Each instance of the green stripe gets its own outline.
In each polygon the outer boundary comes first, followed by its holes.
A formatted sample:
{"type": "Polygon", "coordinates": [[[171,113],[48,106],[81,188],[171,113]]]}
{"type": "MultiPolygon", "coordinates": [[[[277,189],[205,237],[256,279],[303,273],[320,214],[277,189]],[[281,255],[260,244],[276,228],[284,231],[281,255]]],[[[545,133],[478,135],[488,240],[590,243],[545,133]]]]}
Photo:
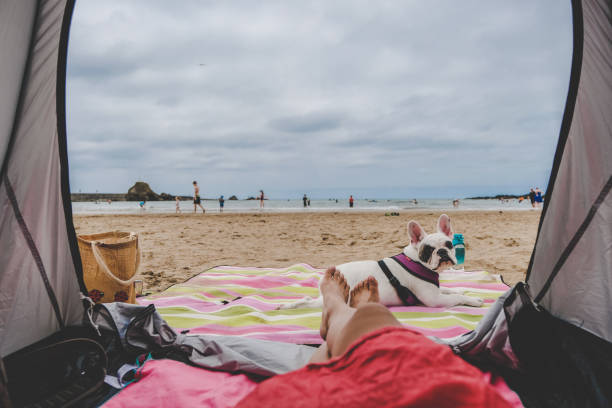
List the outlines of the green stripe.
{"type": "Polygon", "coordinates": [[[235,306],[230,306],[222,310],[214,312],[202,312],[183,306],[178,306],[162,307],[157,309],[162,316],[170,315],[183,314],[187,313],[192,314],[200,314],[204,317],[209,316],[227,317],[234,316],[243,315],[251,313],[260,313],[269,316],[296,316],[308,314],[312,314],[314,312],[320,312],[321,309],[305,308],[267,311],[263,312],[246,305],[237,305],[235,306]]]}
{"type": "Polygon", "coordinates": [[[306,317],[290,319],[285,319],[278,321],[269,321],[258,316],[249,315],[235,316],[228,319],[213,320],[202,318],[184,317],[171,315],[164,318],[171,327],[190,328],[213,324],[230,327],[237,327],[263,324],[272,326],[279,325],[291,325],[302,326],[307,329],[319,330],[320,326],[321,317],[306,317]]]}
{"type": "Polygon", "coordinates": [[[455,317],[470,321],[476,323],[482,319],[483,315],[473,315],[462,313],[455,313],[447,312],[437,313],[415,312],[393,312],[393,315],[399,320],[406,319],[429,318],[451,317],[455,317]]]}
{"type": "Polygon", "coordinates": [[[446,318],[448,319],[444,319],[429,321],[418,321],[407,319],[398,319],[402,323],[410,325],[415,327],[435,329],[448,328],[456,326],[460,326],[470,330],[474,329],[478,323],[470,324],[470,323],[451,318],[446,318]]]}
{"type": "MultiPolygon", "coordinates": [[[[286,319],[271,321],[259,316],[249,315],[232,316],[227,319],[214,320],[203,318],[188,317],[177,315],[170,315],[164,318],[172,327],[189,328],[198,327],[212,324],[229,327],[238,327],[256,325],[262,325],[277,326],[288,325],[301,326],[307,329],[311,329],[316,330],[320,328],[321,319],[317,316],[305,317],[295,317],[290,319],[286,319]]],[[[472,323],[449,317],[444,319],[423,321],[419,320],[403,319],[398,319],[401,323],[420,328],[437,329],[456,327],[456,326],[471,330],[476,327],[477,322],[472,323]]]]}

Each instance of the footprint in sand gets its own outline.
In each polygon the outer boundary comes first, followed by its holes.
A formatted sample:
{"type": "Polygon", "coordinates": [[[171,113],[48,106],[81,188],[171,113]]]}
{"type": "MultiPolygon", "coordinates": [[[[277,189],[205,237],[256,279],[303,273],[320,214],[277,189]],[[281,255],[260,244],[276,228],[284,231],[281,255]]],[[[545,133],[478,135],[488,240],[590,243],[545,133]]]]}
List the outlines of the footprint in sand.
{"type": "Polygon", "coordinates": [[[519,242],[516,239],[512,238],[504,238],[504,245],[507,247],[515,247],[520,246],[519,242]]]}

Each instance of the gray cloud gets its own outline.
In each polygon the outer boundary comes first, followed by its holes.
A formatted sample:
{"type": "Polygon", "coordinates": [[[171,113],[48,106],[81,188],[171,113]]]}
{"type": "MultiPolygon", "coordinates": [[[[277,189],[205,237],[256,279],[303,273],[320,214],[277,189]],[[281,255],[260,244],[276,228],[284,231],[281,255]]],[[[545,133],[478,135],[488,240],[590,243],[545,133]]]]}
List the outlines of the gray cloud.
{"type": "Polygon", "coordinates": [[[270,120],[270,126],[274,129],[282,132],[295,133],[311,133],[336,129],[341,125],[341,118],[337,115],[327,113],[311,113],[306,115],[283,117],[270,120]]]}
{"type": "Polygon", "coordinates": [[[482,186],[494,193],[545,185],[551,165],[568,85],[571,56],[571,19],[569,2],[434,1],[428,2],[382,1],[374,5],[366,1],[266,2],[237,1],[225,2],[106,1],[77,1],[70,39],[67,88],[69,151],[72,190],[124,192],[137,178],[147,180],[156,190],[188,194],[193,178],[200,180],[205,194],[252,194],[262,188],[279,198],[306,191],[363,191],[371,196],[420,188],[425,192],[442,191],[451,186],[468,195],[482,186]]]}

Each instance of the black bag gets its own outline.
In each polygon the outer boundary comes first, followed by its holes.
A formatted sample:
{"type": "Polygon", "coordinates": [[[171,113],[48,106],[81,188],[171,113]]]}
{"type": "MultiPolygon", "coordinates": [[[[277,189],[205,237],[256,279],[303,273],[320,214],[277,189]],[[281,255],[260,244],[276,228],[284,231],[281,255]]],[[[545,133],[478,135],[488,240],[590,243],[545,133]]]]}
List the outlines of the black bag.
{"type": "Polygon", "coordinates": [[[520,360],[523,370],[520,376],[505,377],[511,387],[518,392],[524,405],[530,407],[553,407],[557,408],[574,407],[612,407],[612,389],[609,384],[612,377],[612,346],[607,341],[556,317],[532,302],[524,285],[520,282],[505,302],[510,305],[518,295],[523,306],[512,318],[509,325],[509,337],[512,348],[520,360]]]}
{"type": "Polygon", "coordinates": [[[107,362],[106,354],[101,344],[93,340],[91,329],[80,327],[66,329],[10,355],[3,359],[9,396],[13,407],[53,407],[86,406],[80,404],[103,391],[107,362]]]}

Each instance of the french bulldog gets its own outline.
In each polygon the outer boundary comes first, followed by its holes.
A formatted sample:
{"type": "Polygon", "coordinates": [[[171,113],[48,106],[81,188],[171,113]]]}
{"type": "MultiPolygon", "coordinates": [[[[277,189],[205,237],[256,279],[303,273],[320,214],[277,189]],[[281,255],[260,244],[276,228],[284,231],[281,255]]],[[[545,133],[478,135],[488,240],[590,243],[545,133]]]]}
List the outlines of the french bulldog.
{"type": "MultiPolygon", "coordinates": [[[[457,263],[452,242],[453,232],[450,219],[445,213],[438,218],[437,233],[427,234],[417,221],[411,220],[407,226],[410,242],[404,249],[402,254],[379,261],[368,260],[351,262],[337,265],[336,269],[342,273],[351,289],[358,283],[372,275],[377,281],[381,304],[392,306],[419,304],[429,307],[450,307],[458,305],[464,305],[479,307],[484,303],[482,299],[463,295],[461,291],[453,289],[441,287],[437,284],[438,278],[436,270],[443,270],[457,263]],[[403,265],[412,266],[408,268],[403,265]],[[392,282],[394,277],[396,281],[392,282]]],[[[281,305],[278,309],[286,309],[310,307],[322,307],[323,303],[322,296],[314,299],[309,297],[294,303],[281,305]]]]}

